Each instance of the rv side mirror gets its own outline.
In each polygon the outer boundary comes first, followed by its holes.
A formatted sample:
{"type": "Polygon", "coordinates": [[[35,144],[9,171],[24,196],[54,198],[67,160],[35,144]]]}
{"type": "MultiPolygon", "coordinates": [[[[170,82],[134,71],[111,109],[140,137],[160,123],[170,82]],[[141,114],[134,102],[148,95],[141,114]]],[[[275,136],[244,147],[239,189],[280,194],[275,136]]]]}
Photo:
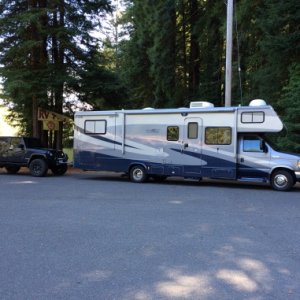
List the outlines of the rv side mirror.
{"type": "Polygon", "coordinates": [[[261,151],[265,153],[268,153],[268,148],[264,140],[261,140],[260,147],[261,151]]]}

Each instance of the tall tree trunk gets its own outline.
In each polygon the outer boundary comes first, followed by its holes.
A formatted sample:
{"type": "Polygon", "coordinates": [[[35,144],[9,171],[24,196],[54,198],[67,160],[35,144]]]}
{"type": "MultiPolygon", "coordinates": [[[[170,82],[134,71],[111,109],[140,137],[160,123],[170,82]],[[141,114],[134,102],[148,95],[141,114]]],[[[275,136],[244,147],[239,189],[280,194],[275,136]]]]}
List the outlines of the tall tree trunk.
{"type": "MultiPolygon", "coordinates": [[[[188,87],[189,83],[188,78],[189,67],[188,60],[188,52],[187,54],[188,48],[187,34],[188,28],[188,20],[186,12],[186,5],[187,7],[186,1],[183,0],[180,7],[182,19],[182,30],[180,38],[183,41],[180,43],[182,50],[181,48],[182,54],[182,83],[182,94],[184,98],[189,95],[188,94],[188,87]]],[[[181,101],[180,105],[184,105],[185,99],[181,99],[181,101]]]]}
{"type": "MultiPolygon", "coordinates": [[[[47,0],[39,0],[39,4],[38,4],[40,9],[44,9],[44,13],[41,16],[39,21],[42,29],[41,38],[42,43],[41,44],[40,53],[40,57],[41,67],[47,69],[48,63],[48,59],[47,42],[48,34],[46,33],[49,25],[48,18],[48,16],[46,12],[47,4],[47,0]]],[[[44,130],[43,129],[43,125],[41,121],[38,121],[39,129],[39,136],[43,145],[47,147],[49,146],[49,142],[48,131],[44,130]]],[[[43,99],[47,99],[48,97],[47,90],[45,90],[43,97],[43,99]]],[[[48,101],[47,103],[44,103],[44,106],[48,105],[48,101]]]]}
{"type": "MultiPolygon", "coordinates": [[[[52,61],[54,68],[55,72],[54,76],[56,74],[60,74],[64,73],[64,54],[65,50],[61,41],[56,34],[52,34],[52,61]]],[[[63,94],[64,86],[63,82],[59,82],[54,86],[52,96],[53,94],[53,110],[58,113],[62,114],[63,100],[63,94]]],[[[60,0],[59,3],[55,9],[53,16],[53,24],[54,28],[59,29],[57,28],[63,29],[65,25],[65,9],[64,4],[65,6],[64,0],[60,0]]],[[[58,149],[62,149],[63,127],[61,123],[60,123],[58,131],[55,131],[53,145],[54,148],[58,149]]]]}
{"type": "MultiPolygon", "coordinates": [[[[37,96],[33,90],[31,98],[32,100],[32,136],[37,137],[39,137],[38,118],[37,119],[38,105],[38,101],[37,96]]],[[[36,71],[37,68],[39,63],[39,51],[38,47],[35,45],[31,48],[30,64],[33,71],[36,71]]],[[[37,31],[37,27],[35,23],[31,21],[30,28],[30,39],[35,43],[38,39],[37,31]]],[[[37,0],[29,0],[27,1],[28,5],[28,10],[32,10],[37,8],[37,0]]]]}

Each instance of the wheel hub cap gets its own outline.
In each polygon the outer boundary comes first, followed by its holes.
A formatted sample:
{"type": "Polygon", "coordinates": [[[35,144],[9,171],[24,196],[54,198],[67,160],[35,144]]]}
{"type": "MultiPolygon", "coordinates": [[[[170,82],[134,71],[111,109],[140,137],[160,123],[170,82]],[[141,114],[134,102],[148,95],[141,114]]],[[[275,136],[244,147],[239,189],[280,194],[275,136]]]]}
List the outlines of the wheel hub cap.
{"type": "Polygon", "coordinates": [[[135,170],[134,175],[135,178],[137,179],[141,179],[143,174],[141,170],[135,170]]]}
{"type": "Polygon", "coordinates": [[[275,182],[277,186],[282,187],[286,185],[288,181],[286,177],[283,175],[277,175],[275,179],[275,182]]]}

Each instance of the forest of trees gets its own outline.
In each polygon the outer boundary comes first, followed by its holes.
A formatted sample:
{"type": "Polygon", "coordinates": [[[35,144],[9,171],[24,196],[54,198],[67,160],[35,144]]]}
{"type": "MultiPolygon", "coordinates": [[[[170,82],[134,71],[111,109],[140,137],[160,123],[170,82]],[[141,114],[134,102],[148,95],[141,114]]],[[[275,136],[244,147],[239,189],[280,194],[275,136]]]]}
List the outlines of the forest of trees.
{"type": "MultiPolygon", "coordinates": [[[[218,106],[224,106],[224,87],[226,32],[226,1],[186,0],[125,0],[121,1],[97,0],[22,0],[16,1],[0,0],[0,74],[3,84],[2,98],[12,106],[12,119],[20,121],[25,134],[40,135],[35,113],[38,106],[61,113],[72,114],[76,108],[86,109],[87,105],[95,109],[141,108],[149,106],[157,108],[187,106],[192,100],[202,100],[211,102],[218,106]],[[123,13],[115,13],[121,7],[123,13]],[[92,34],[98,31],[108,34],[92,34]]],[[[232,105],[247,105],[252,99],[259,98],[264,99],[276,109],[288,127],[287,134],[279,140],[282,146],[294,151],[300,152],[300,2],[296,0],[235,0],[234,8],[232,105]]],[[[62,130],[56,135],[59,141],[62,136],[62,130]]]]}

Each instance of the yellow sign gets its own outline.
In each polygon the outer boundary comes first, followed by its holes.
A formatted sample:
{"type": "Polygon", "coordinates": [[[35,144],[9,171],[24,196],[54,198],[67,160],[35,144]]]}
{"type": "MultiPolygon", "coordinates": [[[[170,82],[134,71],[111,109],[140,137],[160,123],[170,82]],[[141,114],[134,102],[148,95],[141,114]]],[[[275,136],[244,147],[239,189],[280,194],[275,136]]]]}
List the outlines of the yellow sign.
{"type": "Polygon", "coordinates": [[[55,131],[59,130],[59,121],[49,120],[44,120],[43,123],[43,130],[51,131],[55,131]]]}
{"type": "Polygon", "coordinates": [[[43,130],[54,131],[60,130],[59,129],[59,122],[63,122],[68,120],[70,118],[65,117],[64,115],[49,111],[45,109],[39,108],[38,111],[38,119],[39,121],[43,121],[43,130]]]}

